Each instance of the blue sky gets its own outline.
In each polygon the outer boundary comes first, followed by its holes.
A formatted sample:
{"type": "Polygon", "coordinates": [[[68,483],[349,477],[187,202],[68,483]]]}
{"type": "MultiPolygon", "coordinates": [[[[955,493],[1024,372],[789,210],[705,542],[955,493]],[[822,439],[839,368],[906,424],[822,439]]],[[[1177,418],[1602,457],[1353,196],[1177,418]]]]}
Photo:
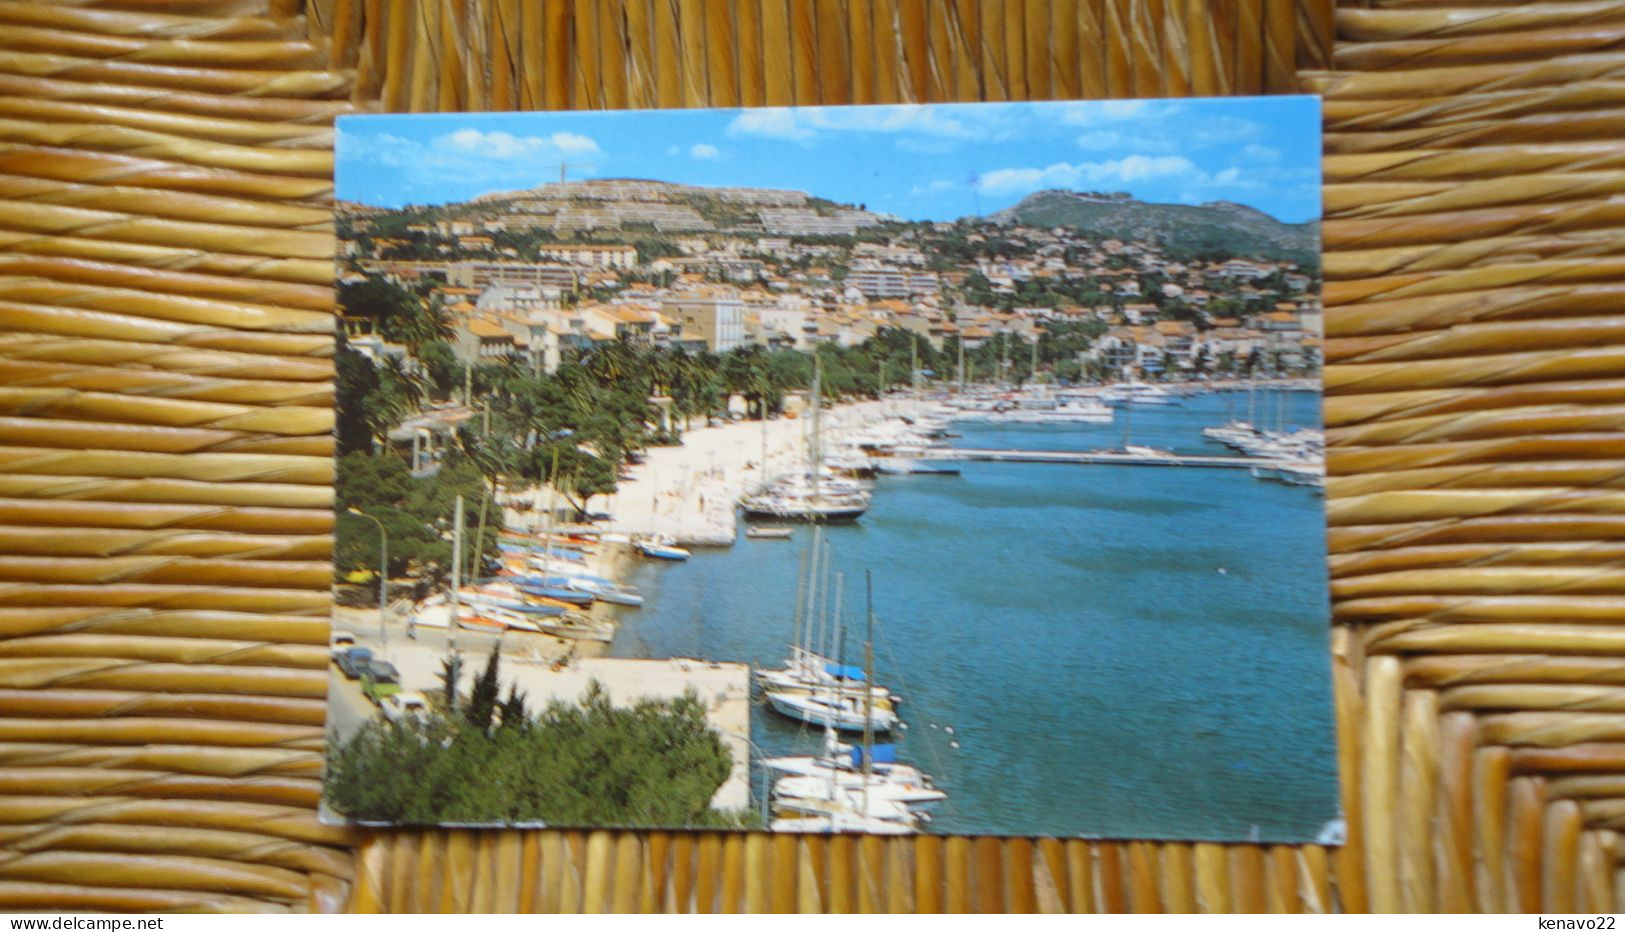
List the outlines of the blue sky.
{"type": "Polygon", "coordinates": [[[337,197],[380,206],[444,203],[558,180],[561,161],[570,179],[632,177],[694,184],[788,188],[912,219],[946,220],[1007,207],[1028,193],[1047,188],[1128,192],[1143,201],[1187,203],[1227,200],[1247,204],[1291,223],[1320,217],[1320,120],[1318,99],[1307,95],[1250,98],[708,110],[345,116],[338,120],[337,197]]]}

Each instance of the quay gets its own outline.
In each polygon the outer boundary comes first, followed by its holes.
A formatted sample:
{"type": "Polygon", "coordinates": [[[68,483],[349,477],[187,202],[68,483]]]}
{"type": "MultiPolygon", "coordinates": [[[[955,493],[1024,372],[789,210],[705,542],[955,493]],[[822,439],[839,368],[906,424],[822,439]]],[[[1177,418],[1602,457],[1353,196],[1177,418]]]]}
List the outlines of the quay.
{"type": "Polygon", "coordinates": [[[1129,465],[1250,469],[1255,468],[1273,469],[1286,465],[1283,460],[1238,456],[1193,455],[1169,453],[1148,454],[1125,451],[1068,451],[950,448],[923,451],[915,459],[1005,462],[1060,463],[1091,465],[1129,465]]]}

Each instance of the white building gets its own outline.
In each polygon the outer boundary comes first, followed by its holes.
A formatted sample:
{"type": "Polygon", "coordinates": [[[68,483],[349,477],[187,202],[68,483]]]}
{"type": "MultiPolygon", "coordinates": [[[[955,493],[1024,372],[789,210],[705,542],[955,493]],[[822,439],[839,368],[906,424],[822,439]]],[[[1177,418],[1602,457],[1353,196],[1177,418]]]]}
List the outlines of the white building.
{"type": "Polygon", "coordinates": [[[637,266],[638,256],[634,246],[623,244],[543,244],[538,247],[538,257],[554,259],[568,265],[599,269],[629,269],[637,266]]]}
{"type": "Polygon", "coordinates": [[[663,299],[661,306],[662,314],[679,322],[683,340],[701,342],[712,352],[722,353],[744,345],[746,341],[743,301],[735,294],[713,293],[684,293],[663,299]]]}

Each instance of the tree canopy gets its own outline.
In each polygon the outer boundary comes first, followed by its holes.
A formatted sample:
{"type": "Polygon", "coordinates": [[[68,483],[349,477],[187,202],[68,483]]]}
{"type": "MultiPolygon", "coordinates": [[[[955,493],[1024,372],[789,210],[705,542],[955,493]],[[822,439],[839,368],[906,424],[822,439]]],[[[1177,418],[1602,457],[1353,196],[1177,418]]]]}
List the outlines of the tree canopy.
{"type": "Polygon", "coordinates": [[[470,694],[459,697],[457,713],[439,707],[423,720],[370,721],[331,752],[325,773],[326,797],[337,811],[360,820],[413,824],[457,822],[649,827],[741,827],[751,815],[711,810],[712,798],[732,770],[732,753],[707,720],[704,707],[692,691],[672,700],[642,700],[629,707],[616,707],[596,679],[576,702],[553,701],[533,716],[514,690],[497,710],[497,659],[494,653],[470,694]]]}

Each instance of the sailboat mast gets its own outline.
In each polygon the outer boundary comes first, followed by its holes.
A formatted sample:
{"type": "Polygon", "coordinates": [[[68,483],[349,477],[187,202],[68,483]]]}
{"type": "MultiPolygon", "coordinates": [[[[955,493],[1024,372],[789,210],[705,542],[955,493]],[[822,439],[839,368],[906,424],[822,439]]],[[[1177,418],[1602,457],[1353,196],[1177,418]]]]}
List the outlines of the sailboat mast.
{"type": "MultiPolygon", "coordinates": [[[[841,620],[844,591],[844,573],[836,572],[835,579],[834,599],[828,606],[830,613],[830,621],[831,631],[836,633],[837,637],[842,636],[841,620]]],[[[841,659],[838,663],[845,663],[841,659]]]]}
{"type": "Polygon", "coordinates": [[[823,632],[817,608],[821,588],[819,574],[821,538],[821,528],[815,525],[813,531],[811,566],[808,578],[807,606],[803,618],[804,632],[809,650],[822,651],[824,647],[822,642],[823,632]],[[814,635],[814,624],[818,625],[816,639],[814,635]]]}
{"type": "MultiPolygon", "coordinates": [[[[832,727],[838,719],[838,711],[842,706],[839,676],[832,678],[829,719],[832,727]]],[[[838,627],[835,636],[834,648],[831,653],[837,665],[844,666],[844,628],[838,627]]],[[[828,783],[829,789],[829,799],[832,803],[836,800],[839,790],[836,780],[832,778],[828,783]]],[[[839,588],[842,576],[837,575],[837,587],[839,588]]],[[[831,811],[831,818],[836,817],[833,805],[831,811]]]]}
{"type": "Polygon", "coordinates": [[[795,656],[796,648],[801,645],[804,601],[806,590],[806,575],[808,567],[808,555],[804,550],[799,557],[797,592],[793,612],[793,629],[791,645],[791,655],[795,656]]]}
{"type": "Polygon", "coordinates": [[[872,604],[872,575],[866,568],[865,574],[866,592],[866,633],[864,649],[864,721],[863,738],[862,813],[867,816],[869,809],[869,786],[873,771],[873,740],[874,736],[873,721],[873,638],[874,616],[872,604]]]}

